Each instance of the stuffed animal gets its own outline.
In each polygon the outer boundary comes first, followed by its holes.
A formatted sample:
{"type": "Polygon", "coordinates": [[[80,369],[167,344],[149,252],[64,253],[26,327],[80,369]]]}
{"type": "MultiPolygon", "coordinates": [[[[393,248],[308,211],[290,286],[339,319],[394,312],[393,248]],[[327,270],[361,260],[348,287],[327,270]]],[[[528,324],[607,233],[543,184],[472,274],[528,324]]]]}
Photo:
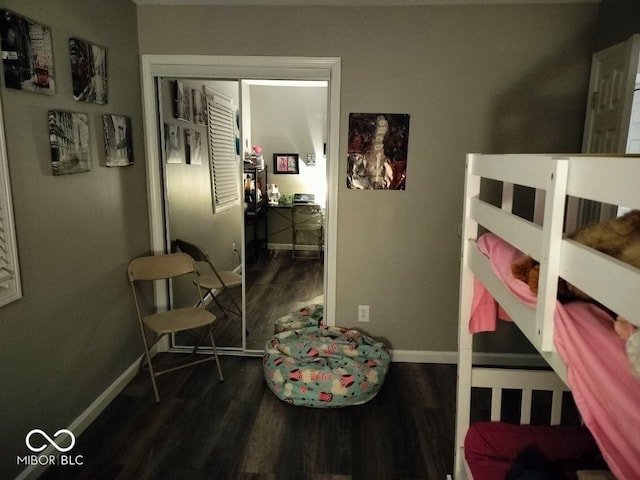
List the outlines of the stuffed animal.
{"type": "MultiPolygon", "coordinates": [[[[631,210],[623,216],[604,222],[587,225],[568,235],[569,238],[636,267],[640,269],[640,210],[631,210]]],[[[514,277],[527,283],[532,292],[537,293],[538,289],[539,263],[529,255],[511,265],[511,270],[514,277]]],[[[585,300],[591,300],[588,295],[564,281],[563,279],[559,279],[558,286],[558,299],[563,302],[580,299],[585,300]]]]}
{"type": "Polygon", "coordinates": [[[617,316],[614,325],[614,329],[619,336],[625,341],[625,347],[627,356],[632,374],[637,378],[640,379],[640,330],[634,325],[623,317],[617,316]]]}
{"type": "MultiPolygon", "coordinates": [[[[585,226],[568,235],[569,238],[588,246],[636,267],[640,269],[640,210],[632,210],[624,215],[609,221],[585,226]]],[[[625,319],[610,312],[615,319],[614,324],[614,330],[626,343],[626,351],[632,373],[640,380],[640,330],[633,324],[625,319]]],[[[538,293],[539,263],[530,256],[526,256],[511,265],[511,270],[514,277],[527,283],[532,292],[538,293]]],[[[577,300],[593,301],[590,297],[577,288],[560,278],[558,282],[558,290],[557,297],[562,302],[577,300]]]]}

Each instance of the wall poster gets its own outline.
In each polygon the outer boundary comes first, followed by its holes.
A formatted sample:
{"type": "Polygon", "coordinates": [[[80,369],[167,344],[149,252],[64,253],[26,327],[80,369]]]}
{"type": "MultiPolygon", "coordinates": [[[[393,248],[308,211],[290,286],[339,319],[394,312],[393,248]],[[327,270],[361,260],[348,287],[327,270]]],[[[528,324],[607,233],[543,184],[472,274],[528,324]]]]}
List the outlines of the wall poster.
{"type": "Polygon", "coordinates": [[[347,187],[351,189],[396,190],[404,190],[406,185],[406,173],[408,150],[409,114],[359,113],[350,113],[349,118],[347,187]]]}

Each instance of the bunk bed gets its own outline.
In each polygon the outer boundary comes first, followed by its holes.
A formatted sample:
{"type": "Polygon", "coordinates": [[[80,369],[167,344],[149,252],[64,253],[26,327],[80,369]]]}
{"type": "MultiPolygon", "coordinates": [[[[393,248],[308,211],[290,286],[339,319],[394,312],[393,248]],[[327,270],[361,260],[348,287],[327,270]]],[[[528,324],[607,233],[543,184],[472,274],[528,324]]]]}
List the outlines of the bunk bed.
{"type": "MultiPolygon", "coordinates": [[[[612,473],[619,480],[640,479],[640,447],[636,440],[640,427],[640,380],[631,373],[624,342],[613,330],[613,311],[636,326],[640,325],[640,270],[566,238],[563,233],[567,224],[575,224],[576,220],[567,216],[581,200],[640,209],[640,159],[632,156],[538,155],[493,155],[469,154],[467,158],[462,236],[459,323],[459,353],[455,447],[455,479],[476,478],[465,456],[472,457],[469,435],[478,439],[479,431],[470,422],[472,389],[479,387],[492,389],[490,423],[479,428],[500,425],[501,393],[505,389],[522,389],[521,423],[529,424],[532,398],[537,390],[553,391],[549,425],[560,424],[563,391],[570,389],[584,423],[612,473]],[[539,370],[487,367],[473,364],[473,333],[495,330],[496,318],[512,321],[541,355],[550,368],[539,370]],[[509,262],[525,254],[541,262],[537,295],[531,292],[526,284],[510,275],[509,262]],[[581,290],[599,302],[574,302],[562,304],[556,300],[559,277],[581,290]],[[534,218],[526,219],[514,213],[514,191],[535,192],[534,218]],[[502,188],[501,201],[485,201],[487,185],[502,188]]],[[[545,427],[525,426],[527,434],[538,435],[545,427]]],[[[564,438],[557,428],[548,438],[564,438]]],[[[564,445],[575,445],[580,441],[566,438],[564,445]]],[[[480,445],[487,443],[481,432],[480,445]]]]}

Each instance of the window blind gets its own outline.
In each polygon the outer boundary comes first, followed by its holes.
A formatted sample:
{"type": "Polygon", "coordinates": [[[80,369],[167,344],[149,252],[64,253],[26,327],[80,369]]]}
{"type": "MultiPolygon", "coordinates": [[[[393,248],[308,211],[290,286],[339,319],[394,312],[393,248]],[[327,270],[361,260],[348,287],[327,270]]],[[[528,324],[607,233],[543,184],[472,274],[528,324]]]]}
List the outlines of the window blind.
{"type": "Polygon", "coordinates": [[[7,155],[2,107],[0,101],[0,307],[22,297],[16,244],[15,229],[13,219],[12,200],[9,180],[7,155]]]}
{"type": "Polygon", "coordinates": [[[231,99],[211,89],[205,88],[208,120],[208,138],[212,184],[214,213],[238,204],[240,199],[239,190],[239,158],[236,152],[235,110],[231,99]]]}

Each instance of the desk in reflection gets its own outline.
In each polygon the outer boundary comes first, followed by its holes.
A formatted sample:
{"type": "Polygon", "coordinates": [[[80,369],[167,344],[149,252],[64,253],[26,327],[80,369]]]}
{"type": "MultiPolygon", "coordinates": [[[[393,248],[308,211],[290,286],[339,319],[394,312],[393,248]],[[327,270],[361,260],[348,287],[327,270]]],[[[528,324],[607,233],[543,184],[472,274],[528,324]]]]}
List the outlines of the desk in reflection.
{"type": "Polygon", "coordinates": [[[268,248],[293,250],[295,259],[295,252],[299,250],[318,250],[318,257],[323,249],[324,223],[324,209],[316,204],[292,204],[268,205],[268,248]],[[314,214],[298,211],[295,237],[293,228],[294,210],[296,206],[308,207],[314,214]]]}

